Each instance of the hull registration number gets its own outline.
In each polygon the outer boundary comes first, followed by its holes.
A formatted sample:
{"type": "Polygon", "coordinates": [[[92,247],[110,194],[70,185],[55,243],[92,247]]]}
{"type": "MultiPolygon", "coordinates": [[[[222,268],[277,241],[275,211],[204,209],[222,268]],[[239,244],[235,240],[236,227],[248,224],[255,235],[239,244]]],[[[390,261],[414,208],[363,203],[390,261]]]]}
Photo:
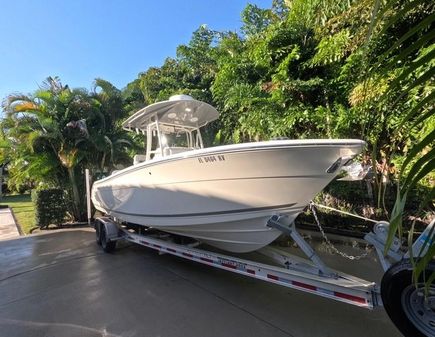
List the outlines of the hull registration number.
{"type": "Polygon", "coordinates": [[[213,163],[225,161],[225,156],[223,155],[214,155],[210,156],[200,157],[197,158],[199,163],[203,164],[204,163],[213,163]]]}

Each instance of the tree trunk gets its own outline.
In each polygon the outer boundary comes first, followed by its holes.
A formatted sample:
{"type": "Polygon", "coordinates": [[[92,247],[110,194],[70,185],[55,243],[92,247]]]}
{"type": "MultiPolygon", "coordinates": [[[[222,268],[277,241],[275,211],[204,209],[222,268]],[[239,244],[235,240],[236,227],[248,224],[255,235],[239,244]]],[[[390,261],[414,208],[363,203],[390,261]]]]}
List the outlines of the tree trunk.
{"type": "Polygon", "coordinates": [[[0,201],[2,200],[3,194],[2,188],[3,178],[3,166],[1,166],[0,169],[0,201]]]}
{"type": "Polygon", "coordinates": [[[72,190],[73,194],[73,214],[75,219],[73,220],[77,221],[81,221],[81,208],[80,206],[81,202],[79,192],[77,185],[75,176],[74,167],[69,167],[68,170],[69,177],[72,190]]]}
{"type": "Polygon", "coordinates": [[[104,172],[104,168],[105,164],[106,153],[104,151],[103,154],[102,159],[100,165],[101,172],[104,172]]]}
{"type": "Polygon", "coordinates": [[[324,90],[325,103],[326,109],[326,133],[328,138],[331,138],[331,131],[330,112],[329,99],[326,90],[324,90]]]}

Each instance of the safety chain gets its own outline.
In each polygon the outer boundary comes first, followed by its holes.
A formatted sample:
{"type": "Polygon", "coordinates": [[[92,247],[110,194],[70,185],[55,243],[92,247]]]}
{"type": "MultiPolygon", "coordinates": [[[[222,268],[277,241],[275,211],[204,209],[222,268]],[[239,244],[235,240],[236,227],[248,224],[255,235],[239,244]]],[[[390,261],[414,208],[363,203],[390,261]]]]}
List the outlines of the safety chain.
{"type": "Polygon", "coordinates": [[[335,246],[329,239],[325,233],[324,230],[321,225],[316,212],[315,208],[314,203],[310,202],[309,207],[313,214],[317,225],[321,233],[323,238],[328,246],[336,253],[345,258],[351,260],[359,260],[366,257],[369,253],[371,251],[366,251],[366,252],[360,255],[355,256],[351,255],[349,255],[346,253],[337,249],[335,246]]]}

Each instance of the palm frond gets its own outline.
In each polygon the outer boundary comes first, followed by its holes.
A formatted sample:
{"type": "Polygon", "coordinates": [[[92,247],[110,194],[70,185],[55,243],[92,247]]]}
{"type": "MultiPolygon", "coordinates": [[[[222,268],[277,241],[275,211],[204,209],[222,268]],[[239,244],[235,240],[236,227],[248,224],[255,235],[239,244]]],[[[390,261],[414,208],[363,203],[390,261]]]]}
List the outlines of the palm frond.
{"type": "Polygon", "coordinates": [[[434,142],[435,136],[435,130],[432,130],[429,134],[424,137],[423,139],[413,146],[402,165],[400,175],[401,178],[405,171],[406,173],[406,169],[408,165],[421,151],[432,143],[434,142]]]}
{"type": "MultiPolygon", "coordinates": [[[[380,55],[379,60],[384,61],[388,57],[406,41],[410,38],[431,26],[435,20],[435,13],[433,13],[427,17],[420,22],[406,33],[397,40],[387,51],[380,55]]],[[[423,43],[430,38],[429,35],[424,35],[419,39],[423,39],[423,43]]],[[[424,1],[417,0],[413,3],[421,3],[424,1]]],[[[397,19],[402,18],[402,17],[397,16],[397,19]]]]}
{"type": "MultiPolygon", "coordinates": [[[[435,99],[435,91],[434,91],[428,95],[416,105],[407,112],[405,116],[402,120],[398,128],[400,129],[403,126],[409,121],[413,119],[415,116],[420,114],[423,110],[425,106],[431,104],[435,99]]],[[[424,116],[422,116],[419,118],[414,122],[412,127],[413,127],[419,124],[428,117],[422,118],[424,116]]],[[[427,113],[433,111],[432,107],[427,113]]]]}
{"type": "MultiPolygon", "coordinates": [[[[393,27],[411,14],[417,8],[422,9],[419,13],[423,14],[414,25],[389,46],[377,59],[371,71],[385,74],[394,73],[401,66],[400,73],[389,83],[388,90],[379,100],[380,104],[386,105],[390,109],[395,108],[400,114],[399,127],[395,130],[398,138],[406,132],[410,133],[415,127],[422,124],[433,116],[433,105],[435,94],[430,90],[435,72],[435,67],[433,61],[435,57],[435,49],[433,45],[435,34],[430,28],[435,24],[435,12],[429,3],[424,0],[416,0],[405,3],[392,0],[388,1],[375,20],[376,24],[383,24],[378,36],[383,36],[393,27]],[[415,93],[423,94],[429,90],[430,93],[422,98],[415,100],[410,98],[419,97],[415,93]],[[389,12],[393,7],[398,7],[395,14],[387,16],[389,12]]],[[[435,150],[433,146],[435,142],[435,130],[431,130],[428,134],[414,141],[409,152],[401,166],[399,179],[402,183],[398,187],[395,203],[391,215],[389,232],[387,238],[385,252],[390,248],[395,234],[398,233],[400,237],[403,231],[402,224],[405,206],[409,192],[423,179],[435,170],[435,150]]],[[[417,262],[413,261],[414,271],[414,279],[417,280],[420,273],[425,270],[435,253],[435,245],[432,244],[424,256],[417,262]]],[[[409,240],[411,240],[413,226],[409,235],[409,240]]],[[[430,196],[434,195],[433,190],[430,196]]]]}

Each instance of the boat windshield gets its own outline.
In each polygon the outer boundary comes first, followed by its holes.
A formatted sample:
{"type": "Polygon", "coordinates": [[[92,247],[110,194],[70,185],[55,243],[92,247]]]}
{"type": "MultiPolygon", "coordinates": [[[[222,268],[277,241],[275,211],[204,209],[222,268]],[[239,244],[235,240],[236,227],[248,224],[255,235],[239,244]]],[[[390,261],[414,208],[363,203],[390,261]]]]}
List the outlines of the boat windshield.
{"type": "Polygon", "coordinates": [[[186,147],[192,149],[198,149],[203,147],[200,130],[198,129],[193,129],[189,130],[185,129],[173,133],[167,132],[163,130],[160,131],[161,135],[161,143],[162,147],[186,147]]]}
{"type": "Polygon", "coordinates": [[[162,137],[162,144],[163,146],[174,147],[192,147],[190,146],[191,144],[189,134],[186,132],[179,132],[175,134],[163,134],[162,137]]]}
{"type": "Polygon", "coordinates": [[[146,133],[146,154],[144,159],[148,160],[171,155],[191,150],[203,148],[203,143],[200,130],[199,128],[191,128],[171,125],[157,122],[148,125],[146,133]]]}

